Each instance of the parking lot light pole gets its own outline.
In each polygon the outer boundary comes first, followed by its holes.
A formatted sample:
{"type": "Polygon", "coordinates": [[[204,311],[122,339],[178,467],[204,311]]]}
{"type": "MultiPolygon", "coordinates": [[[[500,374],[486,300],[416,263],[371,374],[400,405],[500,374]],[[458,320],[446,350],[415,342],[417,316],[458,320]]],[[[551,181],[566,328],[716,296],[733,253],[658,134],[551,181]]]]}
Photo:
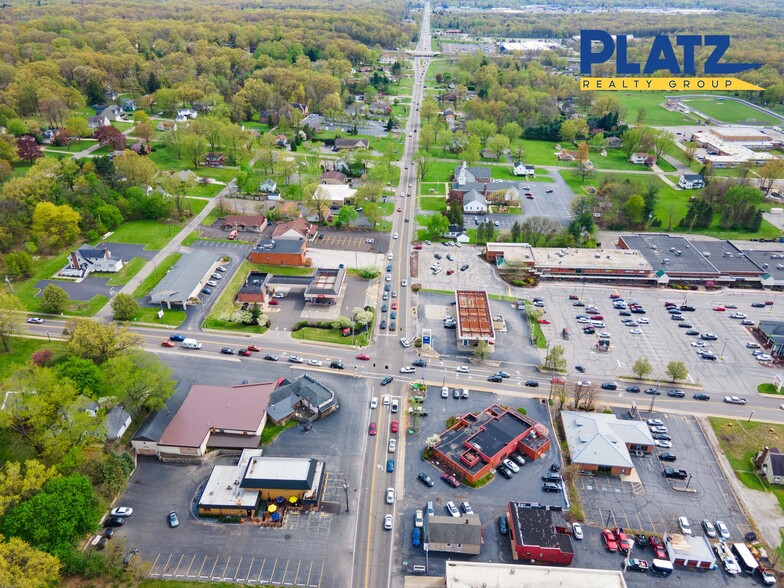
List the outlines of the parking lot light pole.
{"type": "Polygon", "coordinates": [[[689,474],[686,486],[685,488],[688,489],[690,484],[690,482],[692,478],[692,474],[689,474]]]}
{"type": "Polygon", "coordinates": [[[729,338],[725,338],[725,341],[723,346],[722,351],[720,355],[723,360],[725,349],[726,351],[726,346],[729,340],[729,338]]]}
{"type": "Polygon", "coordinates": [[[349,500],[348,493],[349,485],[346,481],[343,485],[344,493],[345,491],[346,503],[346,513],[349,513],[349,500]]]}

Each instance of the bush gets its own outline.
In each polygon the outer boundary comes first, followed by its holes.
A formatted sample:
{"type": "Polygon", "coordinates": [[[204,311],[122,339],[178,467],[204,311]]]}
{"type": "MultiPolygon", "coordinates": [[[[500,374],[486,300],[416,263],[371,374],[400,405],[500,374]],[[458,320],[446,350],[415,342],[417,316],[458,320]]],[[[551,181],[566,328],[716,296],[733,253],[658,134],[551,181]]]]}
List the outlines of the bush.
{"type": "Polygon", "coordinates": [[[421,284],[417,283],[412,285],[411,288],[412,291],[416,292],[420,291],[422,287],[421,284]]]}
{"type": "Polygon", "coordinates": [[[455,425],[458,421],[459,420],[455,417],[450,417],[446,419],[445,425],[446,429],[449,429],[455,425]]]}
{"type": "Polygon", "coordinates": [[[32,356],[32,360],[37,366],[42,367],[49,365],[51,363],[53,355],[51,351],[47,349],[42,349],[35,352],[32,356]]]}
{"type": "Polygon", "coordinates": [[[222,523],[237,524],[241,523],[241,517],[234,515],[221,515],[217,520],[222,523]]]}
{"type": "Polygon", "coordinates": [[[521,407],[517,409],[518,412],[524,415],[527,415],[527,410],[523,407],[521,407]]]}

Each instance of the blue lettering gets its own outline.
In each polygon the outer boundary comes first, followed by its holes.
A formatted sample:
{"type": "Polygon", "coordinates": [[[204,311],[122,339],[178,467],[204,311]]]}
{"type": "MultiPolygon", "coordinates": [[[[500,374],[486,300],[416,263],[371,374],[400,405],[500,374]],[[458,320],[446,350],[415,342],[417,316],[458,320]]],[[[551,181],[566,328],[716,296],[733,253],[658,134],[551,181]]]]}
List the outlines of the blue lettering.
{"type": "Polygon", "coordinates": [[[702,39],[700,35],[678,35],[676,38],[676,44],[683,47],[684,56],[683,61],[683,73],[689,75],[695,75],[695,47],[702,45],[702,39]]]}
{"type": "Polygon", "coordinates": [[[615,44],[610,34],[605,31],[599,30],[582,30],[580,41],[580,69],[582,74],[587,75],[591,75],[592,69],[592,65],[607,62],[612,57],[615,48],[615,44]],[[602,44],[601,50],[596,53],[592,53],[592,43],[595,41],[602,44]]]}
{"type": "Polygon", "coordinates": [[[616,38],[616,70],[618,74],[640,74],[640,63],[628,63],[627,48],[627,37],[624,35],[618,35],[616,38]]]}
{"type": "Polygon", "coordinates": [[[729,35],[705,35],[705,46],[714,45],[715,49],[708,57],[705,62],[704,70],[706,74],[717,74],[721,75],[734,74],[761,66],[761,64],[727,63],[718,63],[730,46],[730,39],[729,35]]]}
{"type": "Polygon", "coordinates": [[[668,37],[664,35],[657,35],[654,40],[643,73],[646,74],[652,74],[658,70],[668,70],[674,74],[680,74],[680,69],[676,56],[668,37]]]}

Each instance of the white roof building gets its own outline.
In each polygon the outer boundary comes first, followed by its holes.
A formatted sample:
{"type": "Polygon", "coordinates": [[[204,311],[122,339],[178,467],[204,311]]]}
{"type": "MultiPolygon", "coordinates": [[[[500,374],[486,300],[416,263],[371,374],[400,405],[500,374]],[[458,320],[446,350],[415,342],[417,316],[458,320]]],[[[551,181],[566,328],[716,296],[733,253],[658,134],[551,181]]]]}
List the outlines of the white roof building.
{"type": "Polygon", "coordinates": [[[358,191],[346,185],[319,184],[317,188],[316,187],[315,197],[319,199],[327,199],[331,202],[333,206],[341,206],[346,202],[352,200],[358,191]]]}

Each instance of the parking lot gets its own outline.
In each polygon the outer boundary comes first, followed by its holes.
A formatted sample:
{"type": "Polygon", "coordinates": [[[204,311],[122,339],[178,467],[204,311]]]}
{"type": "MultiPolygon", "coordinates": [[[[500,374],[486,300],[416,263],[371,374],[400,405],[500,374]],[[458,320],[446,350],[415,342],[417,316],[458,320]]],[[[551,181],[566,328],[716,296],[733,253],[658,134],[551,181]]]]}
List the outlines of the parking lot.
{"type": "MultiPolygon", "coordinates": [[[[718,305],[733,303],[756,324],[761,320],[782,320],[781,307],[776,304],[762,308],[752,308],[751,303],[766,300],[770,295],[745,291],[723,291],[715,293],[677,293],[671,290],[636,289],[632,291],[619,289],[618,293],[627,301],[636,299],[647,312],[643,315],[632,314],[632,319],[646,318],[650,323],[636,325],[641,334],[632,334],[629,327],[622,324],[618,309],[614,309],[609,297],[612,287],[549,285],[535,293],[545,301],[545,318],[551,322],[541,326],[549,341],[558,341],[565,349],[569,372],[575,375],[574,365],[586,367],[586,377],[597,383],[613,380],[618,376],[633,376],[631,369],[636,358],[647,357],[655,369],[650,379],[660,379],[663,387],[678,387],[667,385],[666,364],[672,360],[684,361],[689,371],[687,383],[713,390],[731,390],[752,395],[760,382],[772,380],[773,370],[758,363],[744,345],[754,340],[747,328],[739,320],[730,318],[735,309],[719,312],[711,310],[718,305]],[[681,304],[685,301],[697,310],[683,313],[684,319],[699,333],[715,333],[717,340],[703,342],[717,357],[716,361],[703,360],[696,352],[702,348],[692,347],[691,342],[701,341],[700,337],[685,335],[689,328],[680,328],[664,307],[665,300],[681,304]],[[573,306],[574,301],[567,299],[571,293],[579,297],[584,304],[595,304],[606,327],[597,329],[595,334],[584,334],[575,316],[584,313],[585,308],[573,306]],[[601,331],[610,333],[610,352],[600,352],[594,349],[601,331]],[[561,331],[565,326],[572,334],[570,341],[562,340],[561,331]]],[[[690,392],[683,401],[685,406],[694,406],[698,411],[699,401],[692,401],[690,392]]],[[[722,400],[716,396],[711,402],[722,400]]]]}
{"type": "Polygon", "coordinates": [[[319,227],[319,237],[310,243],[309,247],[312,249],[326,249],[352,251],[367,252],[384,252],[388,250],[390,239],[390,234],[363,229],[359,229],[340,231],[323,227],[319,227]]]}
{"type": "MultiPolygon", "coordinates": [[[[216,463],[236,463],[236,458],[220,458],[206,465],[165,464],[154,458],[140,458],[138,467],[118,504],[132,507],[134,511],[127,524],[117,529],[117,536],[124,538],[129,548],[137,547],[144,560],[151,563],[150,577],[230,581],[252,584],[307,586],[348,586],[355,519],[345,513],[344,481],[361,479],[362,444],[355,443],[365,422],[370,392],[367,381],[318,372],[317,378],[339,392],[340,410],[323,421],[316,421],[307,433],[300,427],[285,430],[263,454],[271,456],[310,456],[327,462],[325,510],[320,512],[305,512],[288,516],[282,529],[263,528],[249,524],[222,524],[194,517],[193,497],[216,463]],[[172,509],[179,515],[180,527],[169,530],[165,516],[172,509]]],[[[172,355],[167,359],[180,383],[168,413],[162,411],[158,417],[170,419],[190,386],[193,373],[200,373],[199,383],[214,385],[240,384],[241,380],[264,381],[293,374],[290,365],[281,363],[221,361],[211,362],[209,370],[199,369],[204,360],[180,355],[172,355]]],[[[356,513],[356,498],[351,494],[352,513],[356,513]]]]}
{"type": "Polygon", "coordinates": [[[429,553],[429,575],[444,574],[446,561],[463,558],[497,562],[513,561],[508,537],[500,535],[496,519],[506,512],[508,502],[518,500],[564,506],[564,494],[543,493],[541,477],[555,461],[561,463],[556,448],[552,447],[542,459],[527,463],[509,481],[498,475],[487,485],[476,490],[463,486],[453,489],[439,479],[441,471],[421,458],[425,439],[431,435],[443,432],[446,419],[451,416],[480,411],[495,403],[512,408],[525,407],[528,415],[550,428],[546,407],[538,401],[510,397],[472,390],[468,399],[440,398],[440,387],[429,387],[424,406],[429,416],[416,419],[417,433],[405,437],[406,464],[404,469],[405,491],[397,496],[395,528],[395,561],[407,560],[411,563],[425,563],[425,552],[420,548],[414,548],[411,543],[414,513],[418,509],[425,509],[426,501],[432,501],[436,515],[446,515],[445,505],[448,500],[459,506],[462,501],[468,501],[483,524],[485,543],[480,556],[465,556],[453,553],[429,553]],[[421,471],[427,473],[436,484],[429,489],[416,478],[421,471]]]}

